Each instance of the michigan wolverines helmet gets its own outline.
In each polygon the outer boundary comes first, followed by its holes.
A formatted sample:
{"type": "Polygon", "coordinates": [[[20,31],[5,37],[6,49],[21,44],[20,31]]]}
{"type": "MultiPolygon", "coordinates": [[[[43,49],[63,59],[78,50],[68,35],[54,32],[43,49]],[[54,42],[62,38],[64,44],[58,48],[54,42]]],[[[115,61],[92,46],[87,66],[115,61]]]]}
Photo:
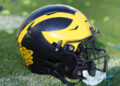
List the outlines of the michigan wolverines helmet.
{"type": "Polygon", "coordinates": [[[82,81],[88,85],[96,85],[106,78],[106,58],[107,52],[105,49],[97,48],[95,46],[95,41],[94,43],[95,38],[99,35],[99,30],[93,26],[89,24],[88,20],[84,14],[76,9],[70,6],[64,5],[50,5],[39,9],[35,11],[24,21],[19,30],[18,39],[18,45],[24,61],[26,65],[33,73],[42,74],[49,74],[59,79],[65,84],[69,86],[74,86],[74,84],[80,82],[78,81],[82,81]],[[73,80],[75,80],[78,82],[73,82],[73,80]],[[95,73],[95,75],[94,76],[91,74],[95,73]]]}

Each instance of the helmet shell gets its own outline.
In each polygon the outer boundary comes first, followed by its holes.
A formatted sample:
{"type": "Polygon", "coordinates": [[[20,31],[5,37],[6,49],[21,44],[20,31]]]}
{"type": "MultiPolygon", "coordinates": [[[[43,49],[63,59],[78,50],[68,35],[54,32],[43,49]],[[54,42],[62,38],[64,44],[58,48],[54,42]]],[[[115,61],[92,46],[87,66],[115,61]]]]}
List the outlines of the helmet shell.
{"type": "MultiPolygon", "coordinates": [[[[91,35],[90,28],[90,26],[88,22],[86,17],[81,12],[74,8],[66,5],[52,5],[50,6],[46,6],[35,11],[27,18],[25,20],[21,26],[19,30],[18,41],[20,51],[24,60],[26,64],[31,70],[33,72],[41,74],[50,74],[56,76],[57,76],[56,72],[54,71],[56,71],[63,76],[69,77],[70,78],[74,78],[73,73],[74,70],[77,64],[77,56],[72,52],[64,51],[62,48],[65,44],[67,41],[71,41],[83,39],[91,35]],[[63,42],[61,48],[61,50],[57,52],[55,50],[57,44],[61,39],[63,42]]],[[[79,43],[70,43],[75,47],[74,51],[76,50],[79,43]]]]}

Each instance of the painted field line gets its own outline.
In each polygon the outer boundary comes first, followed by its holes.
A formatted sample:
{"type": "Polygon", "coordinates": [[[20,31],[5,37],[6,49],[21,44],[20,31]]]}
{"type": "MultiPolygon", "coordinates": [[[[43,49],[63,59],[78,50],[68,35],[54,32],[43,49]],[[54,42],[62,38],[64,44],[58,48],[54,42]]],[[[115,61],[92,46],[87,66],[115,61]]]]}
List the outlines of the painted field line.
{"type": "Polygon", "coordinates": [[[23,22],[25,18],[22,16],[9,15],[9,16],[0,15],[0,30],[14,29],[19,28],[21,23],[23,22]]]}
{"type": "Polygon", "coordinates": [[[20,75],[16,76],[12,75],[8,75],[7,77],[0,78],[0,86],[48,86],[49,83],[53,82],[53,84],[57,84],[61,83],[61,82],[53,77],[46,75],[47,76],[43,75],[41,75],[30,73],[32,74],[24,75],[20,75]]]}

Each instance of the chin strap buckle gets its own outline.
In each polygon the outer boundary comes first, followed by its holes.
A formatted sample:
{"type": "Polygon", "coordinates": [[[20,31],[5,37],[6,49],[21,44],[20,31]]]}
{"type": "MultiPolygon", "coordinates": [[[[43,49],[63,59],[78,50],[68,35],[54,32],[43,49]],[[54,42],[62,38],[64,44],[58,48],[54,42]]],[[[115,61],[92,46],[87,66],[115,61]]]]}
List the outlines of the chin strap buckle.
{"type": "Polygon", "coordinates": [[[103,72],[96,70],[96,73],[94,77],[89,75],[88,71],[86,70],[85,70],[81,73],[83,73],[83,77],[87,78],[82,80],[82,81],[88,85],[93,86],[94,86],[100,83],[105,79],[106,79],[106,72],[103,72]]]}

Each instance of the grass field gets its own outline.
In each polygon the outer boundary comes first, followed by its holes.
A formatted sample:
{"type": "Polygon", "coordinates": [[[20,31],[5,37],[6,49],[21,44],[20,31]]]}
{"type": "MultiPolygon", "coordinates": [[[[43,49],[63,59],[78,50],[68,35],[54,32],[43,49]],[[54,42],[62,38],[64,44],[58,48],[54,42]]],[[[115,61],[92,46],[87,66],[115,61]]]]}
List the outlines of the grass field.
{"type": "MultiPolygon", "coordinates": [[[[5,12],[1,11],[0,10],[0,15],[12,15],[26,16],[36,9],[41,7],[47,4],[67,4],[72,6],[80,10],[87,16],[90,23],[96,25],[94,26],[98,27],[101,33],[97,40],[99,46],[107,49],[109,53],[110,59],[108,65],[108,70],[107,74],[111,73],[115,76],[110,80],[109,79],[109,84],[110,82],[113,83],[109,86],[120,86],[119,81],[120,83],[120,50],[117,50],[115,46],[120,45],[120,0],[73,0],[74,1],[70,0],[0,0],[0,6],[4,6],[3,7],[4,10],[8,10],[7,14],[5,12]]],[[[31,73],[25,66],[18,49],[16,37],[17,37],[17,32],[18,28],[15,29],[10,32],[10,33],[3,28],[3,30],[0,30],[0,86],[65,86],[58,80],[53,77],[49,76],[39,75],[31,73]]],[[[106,80],[97,86],[108,86],[108,80],[106,82],[106,80]]],[[[75,86],[87,86],[83,83],[79,83],[79,84],[75,86]]],[[[0,20],[0,24],[2,21],[3,20],[0,20]]]]}

